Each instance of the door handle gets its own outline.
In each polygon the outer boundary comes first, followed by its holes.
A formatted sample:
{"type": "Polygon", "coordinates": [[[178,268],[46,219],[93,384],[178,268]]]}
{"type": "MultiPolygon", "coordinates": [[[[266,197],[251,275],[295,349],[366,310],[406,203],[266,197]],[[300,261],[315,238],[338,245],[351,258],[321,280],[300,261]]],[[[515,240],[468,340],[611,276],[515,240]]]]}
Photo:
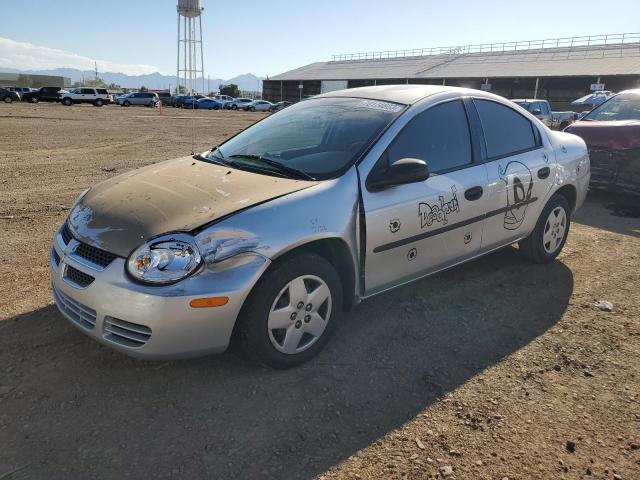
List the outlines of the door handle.
{"type": "Polygon", "coordinates": [[[477,200],[481,198],[483,194],[483,188],[480,186],[476,186],[466,190],[464,194],[465,198],[469,201],[473,201],[477,200]]]}
{"type": "Polygon", "coordinates": [[[540,169],[539,169],[537,174],[539,179],[545,179],[549,177],[550,173],[550,168],[548,167],[544,167],[540,169]]]}

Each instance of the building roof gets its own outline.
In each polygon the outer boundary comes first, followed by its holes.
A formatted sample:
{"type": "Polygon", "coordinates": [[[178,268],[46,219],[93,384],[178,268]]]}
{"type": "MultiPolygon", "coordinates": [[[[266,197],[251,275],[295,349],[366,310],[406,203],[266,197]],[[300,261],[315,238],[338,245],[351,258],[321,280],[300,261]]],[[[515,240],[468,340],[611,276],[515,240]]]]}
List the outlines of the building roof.
{"type": "Polygon", "coordinates": [[[271,77],[270,80],[345,80],[422,78],[426,79],[455,78],[543,77],[626,75],[640,75],[640,42],[615,44],[521,50],[495,52],[461,53],[453,52],[431,55],[318,62],[271,77]]]}

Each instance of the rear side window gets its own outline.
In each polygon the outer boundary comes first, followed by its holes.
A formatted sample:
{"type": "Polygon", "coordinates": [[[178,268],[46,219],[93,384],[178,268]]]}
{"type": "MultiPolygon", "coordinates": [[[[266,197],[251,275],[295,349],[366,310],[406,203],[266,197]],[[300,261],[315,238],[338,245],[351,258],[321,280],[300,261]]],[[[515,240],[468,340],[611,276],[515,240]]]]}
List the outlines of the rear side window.
{"type": "Polygon", "coordinates": [[[81,91],[82,94],[94,94],[94,90],[89,88],[82,88],[81,91]]]}
{"type": "Polygon", "coordinates": [[[532,123],[526,118],[514,110],[499,103],[487,100],[474,99],[482,125],[486,144],[488,159],[502,157],[537,148],[539,144],[532,123]]]}
{"type": "Polygon", "coordinates": [[[97,93],[100,94],[108,94],[107,90],[105,89],[97,89],[97,93]]]}
{"type": "Polygon", "coordinates": [[[459,99],[435,106],[418,115],[405,126],[390,146],[388,152],[390,164],[404,158],[414,158],[426,161],[430,172],[440,172],[464,166],[472,163],[472,154],[470,133],[466,114],[463,104],[459,99]]]}

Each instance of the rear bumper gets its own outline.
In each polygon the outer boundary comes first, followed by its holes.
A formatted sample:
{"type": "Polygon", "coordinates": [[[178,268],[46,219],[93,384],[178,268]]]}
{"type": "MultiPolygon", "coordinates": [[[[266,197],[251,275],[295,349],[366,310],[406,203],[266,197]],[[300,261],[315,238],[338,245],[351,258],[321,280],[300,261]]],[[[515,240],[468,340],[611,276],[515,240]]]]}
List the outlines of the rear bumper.
{"type": "Polygon", "coordinates": [[[101,271],[93,269],[87,262],[79,262],[72,253],[78,241],[72,240],[66,246],[59,232],[53,242],[50,263],[53,298],[60,312],[76,327],[99,342],[128,355],[153,360],[189,357],[225,351],[230,341],[234,326],[242,305],[256,282],[268,265],[268,258],[251,254],[237,257],[213,266],[205,266],[202,272],[172,286],[154,287],[140,285],[129,279],[125,272],[125,259],[117,258],[101,271]],[[226,296],[230,299],[225,306],[213,308],[190,308],[191,299],[211,296],[226,296]],[[69,266],[95,279],[84,288],[74,283],[67,275],[69,266]]]}

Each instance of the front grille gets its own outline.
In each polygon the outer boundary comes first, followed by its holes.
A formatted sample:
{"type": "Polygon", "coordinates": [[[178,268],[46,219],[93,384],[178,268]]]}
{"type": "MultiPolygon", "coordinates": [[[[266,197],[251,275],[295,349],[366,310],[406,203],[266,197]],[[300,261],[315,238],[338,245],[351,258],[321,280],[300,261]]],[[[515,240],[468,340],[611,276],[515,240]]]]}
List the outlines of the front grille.
{"type": "Polygon", "coordinates": [[[56,266],[59,266],[60,262],[60,258],[55,248],[52,248],[52,256],[54,260],[56,266]]]}
{"type": "Polygon", "coordinates": [[[151,336],[151,329],[145,326],[110,317],[105,317],[103,326],[105,339],[124,346],[136,348],[145,345],[151,336]]]}
{"type": "Polygon", "coordinates": [[[91,284],[95,278],[69,265],[67,265],[64,275],[64,278],[68,280],[72,283],[80,287],[85,288],[91,284]]]}
{"type": "Polygon", "coordinates": [[[73,237],[73,236],[67,224],[66,221],[61,231],[61,235],[62,239],[65,244],[67,246],[73,237]]]}
{"type": "Polygon", "coordinates": [[[84,243],[80,243],[76,248],[74,254],[92,263],[104,268],[111,264],[111,263],[116,257],[115,255],[84,243]]]}
{"type": "Polygon", "coordinates": [[[59,309],[75,322],[75,323],[84,328],[90,330],[94,328],[96,323],[96,311],[74,300],[53,286],[52,287],[54,299],[59,309]]]}

